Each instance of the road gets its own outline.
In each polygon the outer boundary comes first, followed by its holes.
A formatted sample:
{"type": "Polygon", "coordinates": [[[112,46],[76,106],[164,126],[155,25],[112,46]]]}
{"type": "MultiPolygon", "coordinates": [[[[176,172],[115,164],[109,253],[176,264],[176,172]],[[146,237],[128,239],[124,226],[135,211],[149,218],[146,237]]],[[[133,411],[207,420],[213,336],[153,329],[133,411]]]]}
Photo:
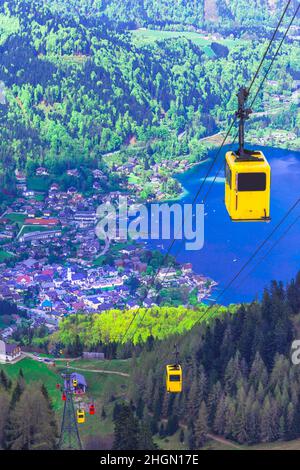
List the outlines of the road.
{"type": "Polygon", "coordinates": [[[131,376],[127,373],[115,371],[99,369],[90,369],[74,367],[70,366],[70,370],[71,369],[82,372],[88,372],[105,374],[116,375],[124,377],[129,377],[131,376]]]}
{"type": "MultiPolygon", "coordinates": [[[[97,369],[91,369],[74,367],[70,366],[70,369],[72,369],[76,371],[85,372],[98,373],[103,374],[116,375],[124,377],[131,377],[128,373],[109,370],[97,369]]],[[[57,363],[58,362],[72,363],[73,362],[81,359],[80,357],[78,358],[54,358],[56,359],[44,357],[43,356],[42,360],[48,359],[49,361],[57,363]]],[[[24,357],[26,357],[36,361],[37,362],[44,363],[43,361],[39,361],[38,357],[31,353],[25,352],[23,352],[24,357]]]]}
{"type": "Polygon", "coordinates": [[[235,448],[236,449],[241,450],[241,447],[226,439],[215,435],[213,434],[208,433],[207,436],[210,439],[220,443],[229,447],[235,448]]]}

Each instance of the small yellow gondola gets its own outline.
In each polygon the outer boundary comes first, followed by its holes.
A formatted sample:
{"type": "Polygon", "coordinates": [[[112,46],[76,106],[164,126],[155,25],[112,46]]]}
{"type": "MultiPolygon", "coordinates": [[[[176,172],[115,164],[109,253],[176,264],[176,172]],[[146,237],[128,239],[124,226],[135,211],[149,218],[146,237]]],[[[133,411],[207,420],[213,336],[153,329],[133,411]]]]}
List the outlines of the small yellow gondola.
{"type": "Polygon", "coordinates": [[[182,391],[182,369],[180,365],[179,364],[175,364],[173,365],[167,365],[166,368],[166,384],[167,392],[172,393],[181,393],[182,391]]]}
{"type": "Polygon", "coordinates": [[[81,409],[78,409],[77,412],[77,420],[78,424],[84,424],[85,422],[85,411],[81,409]]]}
{"type": "Polygon", "coordinates": [[[76,388],[78,386],[78,382],[75,378],[72,382],[74,388],[76,388]]]}

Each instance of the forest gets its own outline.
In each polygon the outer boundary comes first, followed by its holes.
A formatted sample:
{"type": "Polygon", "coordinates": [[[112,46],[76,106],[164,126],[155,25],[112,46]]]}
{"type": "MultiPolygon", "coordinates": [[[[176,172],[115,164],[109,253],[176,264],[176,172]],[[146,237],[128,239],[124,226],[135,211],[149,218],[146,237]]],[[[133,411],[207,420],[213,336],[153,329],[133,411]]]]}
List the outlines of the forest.
{"type": "MultiPolygon", "coordinates": [[[[154,307],[150,309],[142,308],[139,309],[139,315],[136,316],[134,310],[123,311],[119,310],[111,310],[101,314],[87,315],[71,315],[64,319],[60,324],[58,333],[51,339],[63,345],[68,348],[72,348],[78,341],[82,348],[100,348],[111,343],[125,343],[141,344],[146,343],[150,339],[161,340],[168,337],[173,334],[183,334],[191,329],[208,308],[204,305],[202,305],[193,310],[182,307],[154,307]],[[134,316],[134,322],[131,321],[134,316]]],[[[218,315],[227,310],[222,307],[218,312],[218,315]]],[[[210,314],[214,317],[214,309],[210,314]]],[[[234,311],[236,307],[233,307],[229,310],[234,311]]]]}
{"type": "MultiPolygon", "coordinates": [[[[166,335],[146,335],[134,344],[102,343],[99,328],[98,333],[98,346],[108,357],[131,358],[130,377],[130,387],[123,398],[116,400],[111,394],[109,401],[113,406],[112,416],[114,433],[100,439],[93,435],[86,441],[89,449],[113,448],[119,450],[156,449],[159,442],[175,438],[186,449],[201,449],[206,447],[210,434],[226,438],[238,444],[249,445],[296,439],[300,437],[300,367],[292,363],[292,341],[297,339],[300,325],[300,273],[287,285],[273,281],[269,288],[265,289],[262,300],[238,306],[234,311],[223,310],[223,315],[212,315],[209,320],[175,332],[174,328],[166,335]],[[180,362],[183,368],[183,393],[176,395],[166,393],[164,381],[165,365],[174,361],[173,351],[175,342],[178,348],[180,362]]],[[[0,448],[11,449],[55,449],[57,445],[57,416],[46,387],[41,384],[25,382],[20,363],[20,373],[12,379],[1,370],[0,377],[0,448]],[[31,434],[24,432],[29,418],[31,434]],[[43,417],[42,423],[38,418],[41,413],[43,417]]],[[[89,346],[77,340],[74,317],[69,323],[69,332],[63,329],[65,341],[75,338],[75,342],[69,345],[68,354],[78,355],[89,346]]],[[[103,407],[98,418],[105,421],[107,408],[103,407]]],[[[95,351],[96,339],[92,319],[91,328],[95,351]]],[[[171,318],[177,313],[172,309],[168,309],[171,318]]],[[[187,312],[180,310],[181,315],[188,320],[187,312]]],[[[147,320],[148,333],[154,331],[147,320]]],[[[79,324],[82,332],[82,318],[79,324]]],[[[59,347],[66,346],[61,342],[59,347]]]]}
{"type": "Polygon", "coordinates": [[[300,369],[291,362],[291,345],[299,330],[300,296],[300,273],[286,288],[280,283],[274,282],[265,290],[262,301],[240,306],[235,315],[228,314],[215,319],[207,324],[196,326],[187,334],[153,344],[137,359],[133,381],[135,388],[133,395],[139,415],[146,417],[153,431],[164,435],[173,434],[181,426],[191,449],[197,449],[205,445],[208,431],[228,438],[241,444],[249,444],[293,439],[300,436],[300,369]],[[184,371],[184,392],[176,396],[167,394],[163,383],[165,363],[172,363],[172,344],[177,342],[184,371]]]}
{"type": "MultiPolygon", "coordinates": [[[[105,18],[122,26],[132,24],[137,26],[156,25],[162,26],[173,25],[190,25],[196,27],[210,27],[218,30],[223,27],[232,28],[233,24],[237,30],[241,24],[243,29],[256,27],[258,22],[263,26],[273,25],[275,14],[279,11],[282,4],[279,0],[272,1],[266,0],[254,0],[250,2],[245,0],[198,0],[177,0],[176,2],[169,0],[72,0],[65,1],[60,0],[53,0],[51,7],[52,11],[66,16],[85,17],[105,18]]],[[[40,5],[47,2],[35,1],[40,5]]]]}
{"type": "Polygon", "coordinates": [[[2,369],[0,373],[0,449],[19,450],[52,450],[57,448],[58,429],[51,401],[47,389],[42,383],[37,384],[26,384],[22,370],[21,368],[15,381],[10,380],[2,369]]]}

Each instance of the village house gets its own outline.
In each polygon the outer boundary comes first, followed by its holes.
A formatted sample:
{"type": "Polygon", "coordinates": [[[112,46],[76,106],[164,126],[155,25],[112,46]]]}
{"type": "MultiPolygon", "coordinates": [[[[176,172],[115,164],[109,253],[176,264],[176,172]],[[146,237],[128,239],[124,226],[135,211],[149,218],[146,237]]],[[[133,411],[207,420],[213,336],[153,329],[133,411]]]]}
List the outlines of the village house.
{"type": "Polygon", "coordinates": [[[46,241],[60,237],[62,234],[60,230],[54,230],[50,231],[38,231],[30,233],[26,233],[19,238],[19,241],[23,243],[24,242],[41,241],[46,240],[46,241]]]}
{"type": "Polygon", "coordinates": [[[104,177],[105,176],[103,172],[101,170],[97,169],[95,169],[94,171],[93,169],[93,173],[92,171],[94,179],[100,179],[104,177]]]}
{"type": "Polygon", "coordinates": [[[74,177],[79,178],[80,174],[79,176],[79,172],[78,169],[69,169],[71,170],[67,170],[67,175],[70,176],[74,177]]]}
{"type": "Polygon", "coordinates": [[[189,273],[193,272],[192,271],[193,266],[192,265],[191,263],[186,263],[182,265],[182,271],[184,274],[189,273]]]}
{"type": "Polygon", "coordinates": [[[104,360],[105,358],[105,353],[101,352],[83,352],[83,359],[90,360],[104,360]]]}
{"type": "Polygon", "coordinates": [[[24,223],[25,225],[44,226],[56,226],[59,224],[59,220],[55,218],[49,219],[51,218],[27,218],[24,223]]]}
{"type": "Polygon", "coordinates": [[[47,299],[46,299],[42,302],[41,306],[43,310],[47,312],[51,312],[53,307],[53,305],[51,301],[47,299]]]}
{"type": "Polygon", "coordinates": [[[98,307],[103,303],[103,299],[101,297],[97,296],[89,296],[91,297],[86,297],[84,300],[85,305],[93,310],[98,310],[98,307]]]}
{"type": "Polygon", "coordinates": [[[20,170],[16,169],[15,172],[16,179],[18,183],[23,184],[21,183],[26,183],[26,177],[25,173],[20,170]]]}
{"type": "Polygon", "coordinates": [[[176,277],[176,270],[173,268],[162,268],[159,273],[158,276],[159,280],[163,280],[170,279],[176,277]]]}
{"type": "Polygon", "coordinates": [[[21,349],[18,345],[14,344],[9,344],[2,340],[0,340],[0,362],[11,362],[21,357],[21,349]]]}
{"type": "Polygon", "coordinates": [[[47,176],[49,175],[49,171],[44,167],[40,167],[36,169],[36,176],[47,176]]]}
{"type": "Polygon", "coordinates": [[[74,219],[75,223],[79,225],[79,227],[85,228],[83,227],[91,226],[95,225],[97,219],[96,218],[96,214],[95,212],[81,211],[77,211],[74,215],[74,219]]]}

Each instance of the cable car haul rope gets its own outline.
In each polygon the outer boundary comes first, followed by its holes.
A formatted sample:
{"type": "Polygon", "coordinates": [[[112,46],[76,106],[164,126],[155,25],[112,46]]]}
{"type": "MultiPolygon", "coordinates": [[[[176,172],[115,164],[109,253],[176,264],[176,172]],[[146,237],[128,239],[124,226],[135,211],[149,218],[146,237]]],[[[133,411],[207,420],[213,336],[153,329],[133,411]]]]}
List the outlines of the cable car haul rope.
{"type": "MultiPolygon", "coordinates": [[[[238,118],[239,120],[239,129],[234,138],[233,145],[239,136],[239,147],[237,151],[232,150],[226,153],[225,160],[225,205],[231,220],[243,222],[252,221],[270,221],[271,168],[264,154],[260,151],[245,149],[244,126],[252,111],[252,107],[256,100],[280,51],[290,29],[300,9],[299,3],[287,27],[255,93],[254,97],[249,108],[246,108],[246,103],[274,41],[292,2],[289,0],[286,5],[252,80],[249,88],[241,87],[238,93],[238,110],[212,162],[193,199],[191,207],[195,205],[206,182],[211,173],[226,142],[238,118]]],[[[299,197],[265,240],[261,242],[254,252],[238,273],[232,278],[218,297],[215,302],[219,301],[231,286],[235,282],[265,245],[269,241],[299,204],[299,197]]],[[[176,346],[176,363],[166,366],[166,388],[169,393],[178,393],[182,392],[183,372],[179,360],[179,353],[176,346]]],[[[123,344],[136,318],[138,318],[141,309],[162,268],[167,260],[175,243],[176,236],[174,236],[158,270],[153,276],[137,310],[134,315],[121,339],[123,344]]],[[[224,162],[222,162],[202,201],[206,202],[213,185],[224,166],[224,162]]],[[[197,322],[207,320],[217,312],[211,312],[212,306],[211,304],[200,317],[197,322]]],[[[144,322],[146,311],[140,318],[140,323],[144,322]]],[[[162,281],[164,281],[170,270],[169,266],[162,281]]],[[[127,341],[131,341],[134,335],[134,330],[127,341]]],[[[181,245],[175,255],[175,257],[180,253],[181,245]]],[[[259,262],[264,261],[265,255],[259,262]]],[[[288,230],[281,237],[286,234],[288,230]]]]}

